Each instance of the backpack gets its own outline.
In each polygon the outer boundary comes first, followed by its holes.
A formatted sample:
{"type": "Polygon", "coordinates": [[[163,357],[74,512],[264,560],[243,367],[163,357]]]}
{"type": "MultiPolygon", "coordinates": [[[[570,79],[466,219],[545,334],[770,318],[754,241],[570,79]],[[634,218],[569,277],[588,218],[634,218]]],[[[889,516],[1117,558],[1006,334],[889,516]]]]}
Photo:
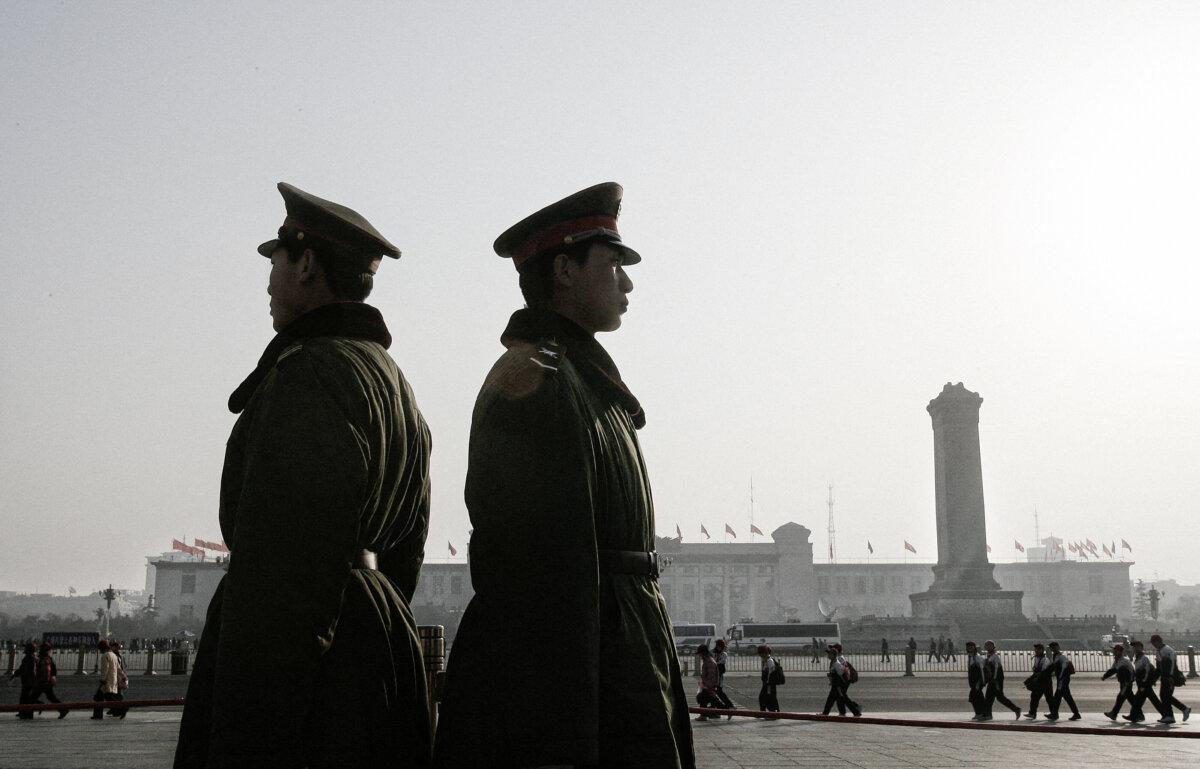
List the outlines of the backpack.
{"type": "Polygon", "coordinates": [[[1066,663],[1064,671],[1064,675],[1068,676],[1075,675],[1076,671],[1075,667],[1072,661],[1068,659],[1066,663]]]}
{"type": "Polygon", "coordinates": [[[772,657],[775,664],[773,670],[769,673],[767,683],[773,685],[783,685],[786,681],[785,673],[779,661],[772,657]]]}
{"type": "Polygon", "coordinates": [[[1186,675],[1176,666],[1172,672],[1172,682],[1174,686],[1182,686],[1186,684],[1186,675]]]}
{"type": "Polygon", "coordinates": [[[859,673],[847,659],[844,663],[844,675],[846,683],[849,684],[857,683],[859,679],[859,673]]]}

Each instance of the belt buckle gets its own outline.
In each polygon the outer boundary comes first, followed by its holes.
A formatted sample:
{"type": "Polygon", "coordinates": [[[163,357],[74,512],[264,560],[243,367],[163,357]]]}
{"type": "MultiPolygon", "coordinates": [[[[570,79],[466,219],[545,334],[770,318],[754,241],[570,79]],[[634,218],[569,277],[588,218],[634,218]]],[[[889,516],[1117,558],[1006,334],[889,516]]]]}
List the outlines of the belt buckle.
{"type": "Polygon", "coordinates": [[[660,576],[659,561],[657,551],[652,551],[647,554],[650,576],[656,579],[660,576]]]}

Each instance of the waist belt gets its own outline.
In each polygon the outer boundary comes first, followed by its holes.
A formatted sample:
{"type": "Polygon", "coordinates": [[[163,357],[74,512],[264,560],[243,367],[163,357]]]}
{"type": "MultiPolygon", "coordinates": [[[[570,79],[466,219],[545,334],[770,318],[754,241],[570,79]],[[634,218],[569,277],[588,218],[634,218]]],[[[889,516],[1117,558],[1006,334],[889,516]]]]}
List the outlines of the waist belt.
{"type": "Polygon", "coordinates": [[[603,574],[629,574],[657,579],[660,575],[657,552],[606,550],[598,550],[599,571],[603,574]]]}
{"type": "Polygon", "coordinates": [[[378,570],[378,561],[377,554],[370,550],[362,549],[355,557],[351,565],[352,569],[378,570]]]}

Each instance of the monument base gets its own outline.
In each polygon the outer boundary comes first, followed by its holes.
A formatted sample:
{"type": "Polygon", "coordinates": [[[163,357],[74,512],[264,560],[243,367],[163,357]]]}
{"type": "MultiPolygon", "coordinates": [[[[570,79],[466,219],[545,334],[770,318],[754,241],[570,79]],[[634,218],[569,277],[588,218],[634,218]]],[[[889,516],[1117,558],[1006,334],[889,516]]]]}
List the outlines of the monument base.
{"type": "Polygon", "coordinates": [[[943,590],[910,594],[913,617],[931,619],[998,619],[1023,617],[1022,606],[1023,591],[989,590],[943,590]]]}

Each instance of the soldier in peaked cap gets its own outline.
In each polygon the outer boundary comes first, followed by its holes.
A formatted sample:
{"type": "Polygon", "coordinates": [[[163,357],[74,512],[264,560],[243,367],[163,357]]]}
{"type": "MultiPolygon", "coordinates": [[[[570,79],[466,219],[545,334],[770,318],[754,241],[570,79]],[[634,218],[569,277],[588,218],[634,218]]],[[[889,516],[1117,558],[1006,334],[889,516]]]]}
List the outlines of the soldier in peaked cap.
{"type": "Polygon", "coordinates": [[[470,550],[474,595],[463,616],[449,663],[433,761],[439,767],[629,766],[678,768],[694,766],[690,724],[666,606],[659,588],[651,491],[636,432],[646,423],[642,408],[595,334],[619,328],[633,286],[624,269],[641,258],[623,242],[616,226],[622,187],[610,182],[585,189],[533,214],[502,233],[493,246],[500,256],[512,259],[527,306],[513,314],[500,339],[507,350],[486,377],[473,412],[465,495],[473,527],[470,550]],[[537,628],[542,648],[583,651],[569,660],[530,654],[496,665],[489,651],[497,627],[537,628]],[[496,706],[499,702],[523,704],[523,710],[496,706]]]}
{"type": "Polygon", "coordinates": [[[383,256],[397,258],[401,252],[355,211],[281,183],[287,214],[277,236],[257,249],[272,262],[268,290],[275,334],[252,373],[233,392],[228,406],[238,417],[228,442],[220,496],[220,525],[231,552],[227,573],[211,602],[187,696],[175,757],[175,767],[428,767],[432,734],[418,631],[409,606],[421,566],[428,522],[430,434],[410,387],[387,351],[392,338],[380,312],[365,303],[383,256]]]}

